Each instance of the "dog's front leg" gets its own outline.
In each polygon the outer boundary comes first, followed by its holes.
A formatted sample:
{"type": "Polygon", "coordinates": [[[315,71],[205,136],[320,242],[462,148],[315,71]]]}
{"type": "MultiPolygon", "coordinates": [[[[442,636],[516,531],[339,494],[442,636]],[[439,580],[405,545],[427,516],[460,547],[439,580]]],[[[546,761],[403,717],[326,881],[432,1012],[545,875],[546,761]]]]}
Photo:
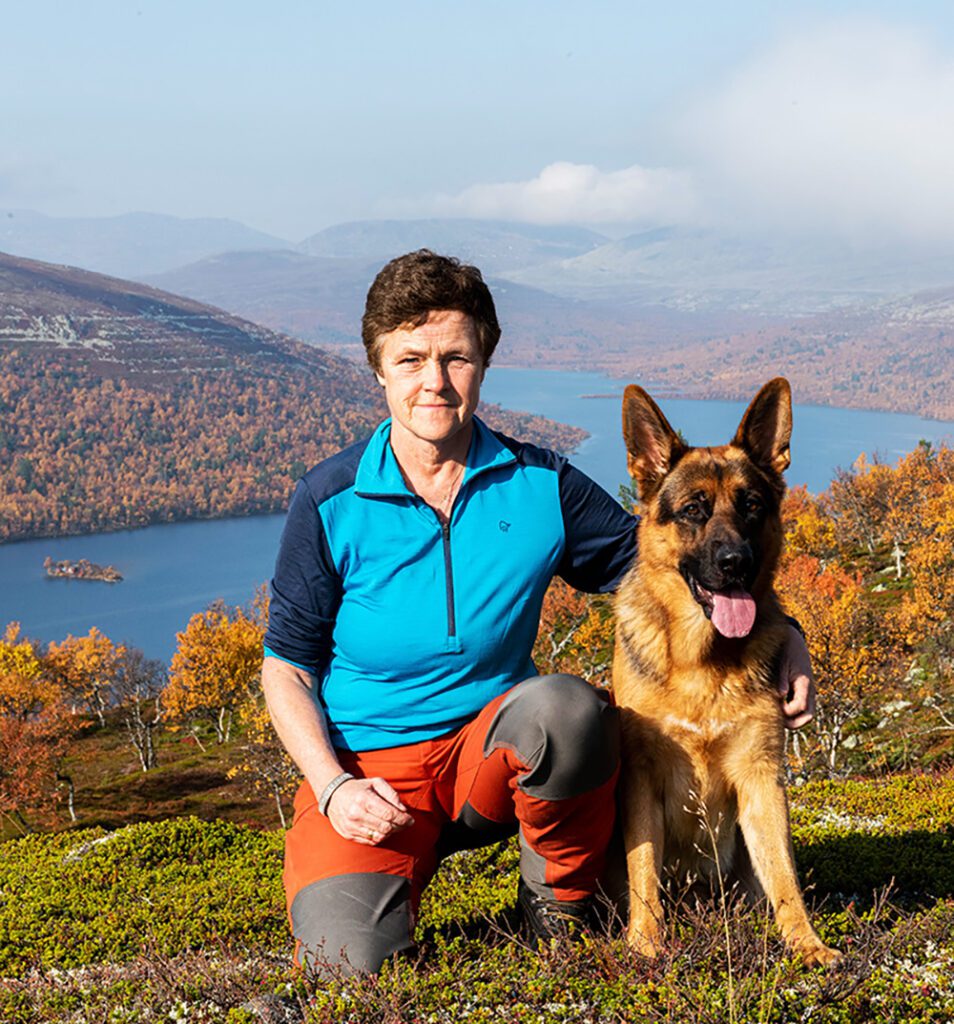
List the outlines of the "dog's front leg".
{"type": "Polygon", "coordinates": [[[662,802],[653,790],[651,778],[643,772],[634,771],[626,778],[622,794],[622,826],[628,878],[629,912],[627,942],[634,951],[654,958],[661,950],[662,907],[659,894],[664,834],[664,818],[662,802]]]}
{"type": "Polygon", "coordinates": [[[776,774],[765,770],[751,773],[738,788],[739,821],[754,870],[772,906],[778,926],[786,942],[798,952],[808,964],[828,965],[840,958],[840,953],[824,944],[811,925],[798,882],[795,868],[787,801],[784,789],[776,774]]]}

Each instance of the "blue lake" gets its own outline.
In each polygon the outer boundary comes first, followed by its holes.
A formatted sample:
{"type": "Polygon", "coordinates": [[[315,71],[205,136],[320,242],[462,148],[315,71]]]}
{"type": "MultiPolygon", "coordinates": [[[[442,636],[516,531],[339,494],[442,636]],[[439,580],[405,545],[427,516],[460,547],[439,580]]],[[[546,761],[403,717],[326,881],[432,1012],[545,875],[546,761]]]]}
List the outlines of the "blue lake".
{"type": "MultiPolygon", "coordinates": [[[[184,628],[190,616],[219,597],[231,604],[247,604],[256,586],[270,577],[283,521],[281,514],[248,518],[171,524],[131,531],[0,545],[0,626],[17,619],[27,635],[45,641],[62,639],[67,633],[86,633],[94,624],[113,639],[126,641],[167,662],[176,648],[175,632],[184,628]],[[115,565],[125,576],[120,584],[46,578],[41,565],[46,555],[115,565]]],[[[614,495],[626,477],[620,422],[621,396],[624,383],[599,374],[493,368],[488,374],[481,394],[489,401],[583,426],[591,435],[572,460],[614,495]]],[[[920,419],[915,416],[802,406],[796,408],[789,484],[805,483],[814,491],[825,489],[836,467],[850,465],[860,452],[877,453],[892,460],[915,447],[921,438],[940,441],[954,436],[954,424],[920,419]]],[[[738,403],[660,399],[659,404],[671,422],[694,444],[719,444],[730,439],[746,406],[738,403]]]]}

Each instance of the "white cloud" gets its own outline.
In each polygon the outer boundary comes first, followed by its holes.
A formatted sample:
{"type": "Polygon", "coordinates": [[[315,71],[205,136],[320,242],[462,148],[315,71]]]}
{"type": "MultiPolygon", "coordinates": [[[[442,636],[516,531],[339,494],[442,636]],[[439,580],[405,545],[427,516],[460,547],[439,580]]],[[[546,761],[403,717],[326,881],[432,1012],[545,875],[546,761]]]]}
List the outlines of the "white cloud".
{"type": "Polygon", "coordinates": [[[558,162],[546,166],[535,178],[527,181],[475,184],[454,195],[440,195],[425,205],[431,215],[513,220],[542,224],[674,223],[685,221],[691,216],[695,201],[689,176],[686,172],[664,168],[647,168],[636,165],[617,171],[604,172],[592,165],[558,162]]]}
{"type": "Polygon", "coordinates": [[[781,42],[742,68],[691,111],[682,124],[682,142],[711,216],[725,210],[758,226],[830,231],[863,239],[885,233],[923,240],[952,238],[954,215],[954,61],[917,33],[880,22],[833,22],[781,42]]]}
{"type": "Polygon", "coordinates": [[[858,242],[905,240],[915,242],[954,242],[954,58],[940,50],[926,35],[904,26],[871,20],[826,21],[790,34],[763,49],[681,112],[669,111],[670,166],[648,167],[638,164],[614,172],[572,162],[553,162],[530,180],[474,184],[459,192],[389,207],[390,215],[495,218],[539,223],[638,226],[693,223],[801,234],[823,234],[858,242]]]}

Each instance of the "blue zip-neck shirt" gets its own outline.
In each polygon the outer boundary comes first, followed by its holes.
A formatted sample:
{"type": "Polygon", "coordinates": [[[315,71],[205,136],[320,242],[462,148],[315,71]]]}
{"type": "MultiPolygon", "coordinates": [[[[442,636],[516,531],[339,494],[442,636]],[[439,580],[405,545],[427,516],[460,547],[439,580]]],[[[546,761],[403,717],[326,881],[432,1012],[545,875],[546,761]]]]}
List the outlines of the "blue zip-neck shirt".
{"type": "Polygon", "coordinates": [[[276,565],[264,652],[308,670],[318,678],[318,693],[334,747],[355,750],[387,748],[442,736],[475,716],[489,701],[535,673],[531,658],[544,592],[555,573],[580,590],[600,593],[614,589],[635,555],[635,519],[597,485],[556,453],[507,438],[476,418],[464,475],[446,528],[431,507],[408,489],[389,443],[390,419],[369,438],[318,464],[300,480],[290,506],[276,565]]]}

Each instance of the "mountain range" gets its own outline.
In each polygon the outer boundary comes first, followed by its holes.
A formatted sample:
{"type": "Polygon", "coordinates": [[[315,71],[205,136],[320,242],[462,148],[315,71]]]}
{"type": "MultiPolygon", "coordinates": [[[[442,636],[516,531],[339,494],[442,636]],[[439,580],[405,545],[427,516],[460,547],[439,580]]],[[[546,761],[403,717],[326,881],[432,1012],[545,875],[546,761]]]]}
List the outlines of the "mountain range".
{"type": "MultiPolygon", "coordinates": [[[[287,305],[293,326],[303,293],[344,290],[349,318],[354,310],[354,289],[363,294],[375,269],[394,256],[424,246],[476,263],[488,277],[521,285],[573,302],[587,301],[624,309],[653,307],[707,315],[751,313],[760,316],[799,315],[869,308],[926,290],[954,286],[954,246],[916,246],[885,237],[850,243],[829,238],[768,236],[723,229],[676,226],[611,236],[583,228],[448,218],[358,221],[332,225],[297,242],[260,232],[231,220],[182,218],[140,213],[107,218],[55,218],[29,211],[0,211],[0,249],[17,255],[155,283],[201,299],[210,293],[210,279],[218,274],[217,290],[234,271],[238,276],[262,273],[280,297],[269,305],[287,305]],[[285,253],[271,262],[240,261],[235,255],[285,253]],[[229,256],[215,271],[208,260],[229,256]]],[[[314,296],[304,306],[311,311],[314,296]]]]}
{"type": "MultiPolygon", "coordinates": [[[[123,222],[141,231],[139,250],[172,257],[182,249],[164,247],[163,239],[203,238],[207,249],[191,262],[135,276],[146,284],[347,356],[363,358],[359,342],[360,318],[368,285],[385,260],[423,244],[473,260],[484,269],[495,297],[503,330],[497,363],[544,368],[587,368],[665,384],[669,389],[697,397],[741,398],[755,385],[781,372],[790,377],[800,401],[920,413],[948,420],[954,414],[954,300],[954,251],[903,248],[887,240],[861,245],[815,240],[786,241],[683,227],[664,228],[612,238],[593,231],[457,219],[354,222],[332,226],[296,244],[265,236],[220,221],[203,237],[199,222],[149,219],[123,222]],[[218,250],[232,230],[239,232],[240,244],[218,250]]],[[[85,245],[118,260],[115,219],[85,221],[85,245]]],[[[78,238],[70,221],[57,244],[78,238]]],[[[56,219],[42,221],[51,245],[56,219]]]]}
{"type": "Polygon", "coordinates": [[[0,251],[45,262],[65,264],[123,278],[133,278],[166,270],[198,260],[218,252],[287,247],[289,243],[231,220],[208,218],[188,219],[150,213],[130,213],[112,217],[51,217],[34,211],[0,209],[0,251]]]}

